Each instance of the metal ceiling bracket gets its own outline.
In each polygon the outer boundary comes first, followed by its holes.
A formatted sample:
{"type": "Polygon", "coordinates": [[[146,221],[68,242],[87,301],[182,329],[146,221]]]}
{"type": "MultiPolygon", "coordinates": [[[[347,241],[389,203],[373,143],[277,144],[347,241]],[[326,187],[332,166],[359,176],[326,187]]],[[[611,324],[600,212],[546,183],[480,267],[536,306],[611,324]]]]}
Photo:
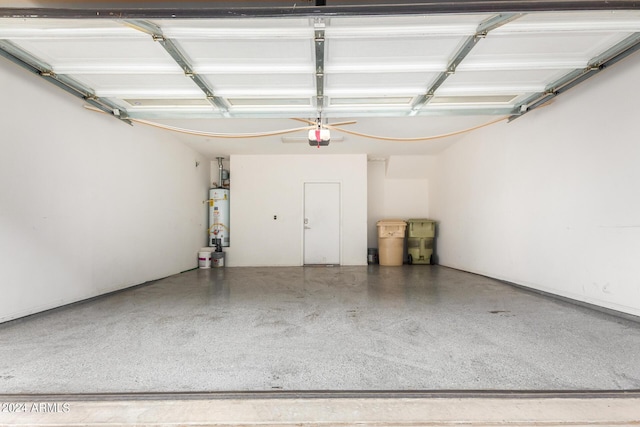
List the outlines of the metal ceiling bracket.
{"type": "Polygon", "coordinates": [[[326,24],[324,18],[314,18],[314,34],[315,56],[315,74],[316,92],[315,101],[318,114],[320,114],[325,106],[324,93],[324,87],[325,83],[324,79],[325,73],[324,74],[325,62],[325,32],[326,24]]]}
{"type": "Polygon", "coordinates": [[[194,71],[187,55],[182,52],[178,45],[169,38],[165,37],[161,28],[153,23],[148,21],[134,20],[123,20],[125,24],[133,28],[151,35],[153,40],[161,44],[165,50],[181,68],[184,72],[185,76],[193,80],[193,81],[205,95],[208,102],[221,111],[224,116],[228,117],[228,105],[224,99],[214,94],[213,90],[205,80],[194,71]]]}
{"type": "Polygon", "coordinates": [[[593,58],[585,68],[572,71],[546,87],[544,92],[534,94],[520,103],[514,108],[508,122],[510,122],[514,120],[542,105],[586,80],[637,51],[640,50],[640,31],[633,34],[599,55],[593,58]]]}
{"type": "Polygon", "coordinates": [[[476,36],[483,38],[486,37],[489,32],[494,30],[525,15],[525,13],[501,13],[486,20],[479,25],[476,31],[476,36]]]}
{"type": "Polygon", "coordinates": [[[447,66],[445,71],[439,74],[426,93],[418,97],[413,101],[409,115],[415,116],[419,110],[431,101],[439,87],[446,81],[449,76],[455,74],[457,68],[460,64],[472,50],[480,40],[486,37],[489,32],[518,18],[525,14],[520,13],[503,13],[492,17],[484,21],[477,27],[476,32],[473,36],[469,36],[451,59],[447,66]]]}
{"type": "Polygon", "coordinates": [[[108,100],[97,96],[92,90],[68,76],[55,73],[50,65],[27,52],[15,44],[7,40],[0,40],[0,55],[6,58],[30,72],[34,74],[38,75],[47,81],[106,113],[113,116],[126,123],[132,124],[126,113],[122,113],[119,106],[108,100]],[[119,114],[114,114],[115,109],[119,111],[119,114]]]}

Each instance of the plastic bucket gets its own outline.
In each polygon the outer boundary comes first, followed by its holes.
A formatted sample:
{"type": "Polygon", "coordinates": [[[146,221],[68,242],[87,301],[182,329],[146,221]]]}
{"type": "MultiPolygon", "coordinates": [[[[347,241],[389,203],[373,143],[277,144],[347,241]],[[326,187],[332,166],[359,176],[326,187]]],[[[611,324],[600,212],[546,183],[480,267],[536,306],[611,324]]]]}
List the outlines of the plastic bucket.
{"type": "Polygon", "coordinates": [[[199,268],[204,268],[202,269],[210,268],[212,264],[212,252],[210,251],[204,251],[204,250],[198,252],[198,262],[199,268]]]}
{"type": "Polygon", "coordinates": [[[211,253],[212,257],[212,264],[214,268],[220,267],[224,267],[224,252],[213,252],[211,253]]]}

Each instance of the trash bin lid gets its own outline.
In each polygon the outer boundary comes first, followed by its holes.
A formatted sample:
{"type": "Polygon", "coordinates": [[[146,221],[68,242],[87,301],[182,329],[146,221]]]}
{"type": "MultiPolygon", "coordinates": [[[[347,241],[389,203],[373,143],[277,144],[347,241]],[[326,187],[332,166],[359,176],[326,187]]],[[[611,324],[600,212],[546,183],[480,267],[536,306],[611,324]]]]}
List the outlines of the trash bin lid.
{"type": "Polygon", "coordinates": [[[377,226],[406,226],[406,222],[404,220],[396,219],[391,219],[387,220],[381,220],[377,222],[377,226]]]}
{"type": "Polygon", "coordinates": [[[421,219],[409,219],[405,221],[408,223],[417,223],[430,222],[434,223],[437,221],[430,219],[423,218],[421,219]]]}

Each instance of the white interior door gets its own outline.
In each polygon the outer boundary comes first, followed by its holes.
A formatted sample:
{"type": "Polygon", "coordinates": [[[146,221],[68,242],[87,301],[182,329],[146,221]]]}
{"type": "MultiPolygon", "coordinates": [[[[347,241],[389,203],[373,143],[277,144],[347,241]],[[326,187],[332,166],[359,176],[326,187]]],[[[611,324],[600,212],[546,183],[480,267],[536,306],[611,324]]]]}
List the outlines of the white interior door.
{"type": "Polygon", "coordinates": [[[340,264],[340,183],[304,183],[304,265],[321,264],[340,264]]]}

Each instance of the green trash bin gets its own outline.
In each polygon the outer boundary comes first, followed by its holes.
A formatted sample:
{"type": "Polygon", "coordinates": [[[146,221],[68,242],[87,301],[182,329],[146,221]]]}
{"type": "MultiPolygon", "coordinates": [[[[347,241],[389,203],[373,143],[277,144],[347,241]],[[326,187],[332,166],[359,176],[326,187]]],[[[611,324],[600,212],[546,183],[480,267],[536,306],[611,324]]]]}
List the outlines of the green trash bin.
{"type": "Polygon", "coordinates": [[[408,264],[431,264],[431,260],[433,253],[433,246],[435,235],[435,221],[428,219],[410,219],[406,221],[407,223],[407,238],[408,264]]]}

